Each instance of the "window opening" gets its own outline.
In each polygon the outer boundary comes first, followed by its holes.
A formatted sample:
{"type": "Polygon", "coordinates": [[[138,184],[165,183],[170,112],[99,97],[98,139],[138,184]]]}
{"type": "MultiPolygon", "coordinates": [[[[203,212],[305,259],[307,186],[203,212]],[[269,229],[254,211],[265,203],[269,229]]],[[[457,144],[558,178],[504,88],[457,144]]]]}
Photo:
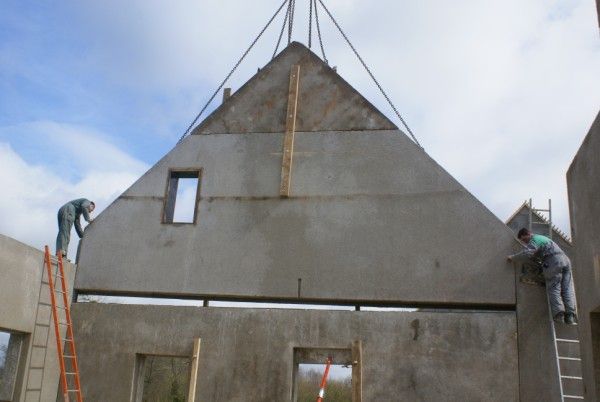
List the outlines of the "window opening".
{"type": "Polygon", "coordinates": [[[191,361],[191,357],[162,356],[154,355],[138,355],[137,364],[137,369],[139,374],[135,402],[161,402],[165,401],[174,402],[185,402],[187,398],[189,387],[191,361]]]}
{"type": "Polygon", "coordinates": [[[294,371],[292,401],[297,402],[314,402],[319,393],[321,382],[326,366],[327,359],[331,358],[332,362],[326,384],[324,400],[328,402],[343,402],[353,401],[353,369],[357,369],[352,360],[352,348],[294,348],[294,371]]]}
{"type": "Polygon", "coordinates": [[[0,330],[0,401],[9,401],[13,400],[16,381],[23,340],[23,335],[8,332],[0,330]]]}
{"type": "MultiPolygon", "coordinates": [[[[331,364],[324,394],[324,400],[330,402],[346,402],[352,400],[352,368],[339,364],[331,364]]],[[[299,364],[298,371],[298,393],[297,402],[314,402],[319,390],[321,380],[327,364],[299,364]]]]}
{"type": "Polygon", "coordinates": [[[163,223],[196,223],[198,202],[199,200],[201,170],[171,170],[169,174],[163,216],[163,223]]]}

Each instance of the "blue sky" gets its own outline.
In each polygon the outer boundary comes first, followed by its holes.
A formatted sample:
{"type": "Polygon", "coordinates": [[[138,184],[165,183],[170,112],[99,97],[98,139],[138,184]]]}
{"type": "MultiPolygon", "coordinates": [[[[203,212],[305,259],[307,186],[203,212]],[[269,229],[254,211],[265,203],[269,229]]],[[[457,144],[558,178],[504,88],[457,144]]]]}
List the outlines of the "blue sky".
{"type": "MultiPolygon", "coordinates": [[[[200,108],[280,2],[276,0],[249,2],[241,0],[196,0],[64,1],[60,2],[4,0],[0,17],[0,183],[6,194],[0,200],[0,232],[37,247],[54,243],[57,209],[67,200],[84,196],[97,200],[100,211],[148,168],[171,149],[200,108]]],[[[327,3],[405,117],[426,150],[501,219],[506,219],[523,200],[532,196],[539,205],[552,197],[557,223],[568,232],[565,172],[600,107],[600,39],[594,2],[579,0],[454,0],[396,1],[331,0],[327,3]]],[[[389,116],[393,114],[324,14],[320,13],[327,56],[343,77],[389,116]]],[[[235,90],[270,60],[281,22],[279,18],[229,84],[235,90]]],[[[299,0],[294,39],[306,43],[307,9],[299,0]]]]}

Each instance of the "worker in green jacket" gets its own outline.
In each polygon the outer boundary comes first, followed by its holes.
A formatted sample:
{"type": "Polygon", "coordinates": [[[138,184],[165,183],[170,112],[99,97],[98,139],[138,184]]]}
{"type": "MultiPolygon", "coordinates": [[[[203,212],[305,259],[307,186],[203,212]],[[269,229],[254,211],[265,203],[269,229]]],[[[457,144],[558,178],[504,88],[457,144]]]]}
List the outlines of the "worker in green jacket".
{"type": "Polygon", "coordinates": [[[576,325],[577,321],[575,296],[572,278],[572,272],[570,259],[556,243],[547,237],[538,234],[534,234],[526,228],[522,228],[518,233],[518,239],[525,244],[524,250],[516,254],[507,257],[508,261],[525,262],[538,259],[542,261],[543,272],[546,284],[546,288],[553,317],[557,322],[564,323],[571,325],[576,325]]]}
{"type": "Polygon", "coordinates": [[[82,238],[84,233],[81,225],[80,218],[82,214],[84,218],[89,224],[93,221],[89,214],[95,210],[95,203],[85,198],[72,200],[61,207],[58,212],[58,227],[59,229],[56,242],[56,254],[58,256],[60,252],[63,257],[67,256],[68,247],[70,239],[70,235],[73,224],[79,237],[82,238]]]}

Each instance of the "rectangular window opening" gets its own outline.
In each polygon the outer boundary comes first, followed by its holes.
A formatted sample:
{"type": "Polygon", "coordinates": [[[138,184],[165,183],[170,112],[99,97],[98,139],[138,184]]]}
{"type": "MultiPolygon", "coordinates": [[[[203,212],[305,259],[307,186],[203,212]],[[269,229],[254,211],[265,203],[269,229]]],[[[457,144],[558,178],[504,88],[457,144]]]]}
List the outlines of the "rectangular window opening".
{"type": "Polygon", "coordinates": [[[351,349],[301,348],[294,348],[294,375],[293,382],[294,386],[292,397],[292,402],[313,402],[319,394],[321,382],[326,368],[328,356],[332,359],[324,392],[324,400],[335,401],[353,401],[353,385],[352,381],[354,368],[351,349]]]}
{"type": "Polygon", "coordinates": [[[22,347],[24,335],[0,330],[0,401],[9,401],[13,400],[22,347]]]}
{"type": "Polygon", "coordinates": [[[136,379],[135,397],[134,401],[139,402],[179,401],[183,402],[187,400],[189,388],[191,361],[191,357],[150,355],[138,355],[136,365],[137,374],[136,379]]]}
{"type": "Polygon", "coordinates": [[[201,170],[196,169],[192,170],[170,170],[167,185],[163,215],[163,223],[196,223],[197,219],[197,211],[200,193],[200,188],[201,170]]]}

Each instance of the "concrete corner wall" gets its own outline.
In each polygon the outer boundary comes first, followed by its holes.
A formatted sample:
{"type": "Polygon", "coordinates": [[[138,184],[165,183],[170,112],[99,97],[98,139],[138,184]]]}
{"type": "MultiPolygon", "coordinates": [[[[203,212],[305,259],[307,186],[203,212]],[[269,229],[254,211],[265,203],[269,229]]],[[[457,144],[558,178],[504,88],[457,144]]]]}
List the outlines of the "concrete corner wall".
{"type": "MultiPolygon", "coordinates": [[[[1,234],[0,237],[0,329],[23,334],[25,338],[20,358],[14,401],[25,401],[24,393],[26,380],[25,376],[27,367],[32,356],[32,341],[39,298],[42,275],[44,271],[44,256],[43,252],[1,234]]],[[[47,328],[50,329],[43,385],[42,401],[55,401],[59,382],[59,370],[54,332],[52,328],[47,328]]],[[[64,266],[69,283],[69,291],[71,293],[75,271],[75,265],[65,262],[64,266]]],[[[48,301],[49,295],[42,294],[44,301],[48,301]]]]}
{"type": "Polygon", "coordinates": [[[600,231],[599,226],[600,214],[600,114],[599,113],[571,165],[567,174],[569,201],[573,239],[576,254],[574,266],[574,274],[580,321],[579,327],[582,359],[587,400],[596,400],[600,395],[600,329],[598,323],[594,323],[594,313],[600,313],[600,231]]]}
{"type": "Polygon", "coordinates": [[[81,346],[79,350],[84,394],[88,400],[130,401],[137,354],[191,356],[194,337],[203,339],[199,359],[198,391],[196,401],[233,402],[290,401],[292,388],[294,347],[317,348],[350,348],[353,341],[361,340],[363,345],[362,364],[363,401],[494,401],[503,402],[519,400],[518,387],[516,325],[515,312],[446,313],[241,309],[232,308],[144,306],[78,303],[72,308],[76,319],[75,334],[81,346]]]}

